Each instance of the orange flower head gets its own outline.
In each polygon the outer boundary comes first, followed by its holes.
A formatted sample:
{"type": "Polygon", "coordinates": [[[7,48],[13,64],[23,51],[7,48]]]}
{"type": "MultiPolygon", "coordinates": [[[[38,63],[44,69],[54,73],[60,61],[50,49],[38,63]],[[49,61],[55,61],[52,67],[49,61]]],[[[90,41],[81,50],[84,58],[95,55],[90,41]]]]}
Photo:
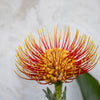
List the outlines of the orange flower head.
{"type": "Polygon", "coordinates": [[[26,75],[26,77],[23,77],[19,75],[15,70],[15,72],[18,76],[24,79],[31,80],[36,80],[38,83],[43,84],[52,84],[58,82],[56,81],[67,82],[65,83],[71,82],[75,79],[81,74],[85,73],[93,69],[97,63],[99,59],[99,57],[97,57],[97,50],[98,46],[95,45],[93,41],[90,40],[90,36],[87,40],[87,38],[86,34],[83,35],[78,38],[78,34],[79,32],[80,31],[76,30],[76,34],[74,39],[71,44],[70,41],[70,31],[69,27],[67,33],[66,31],[66,27],[65,29],[63,37],[61,35],[61,30],[59,36],[57,36],[57,26],[54,30],[54,39],[52,40],[49,35],[49,33],[47,30],[48,36],[47,38],[45,34],[44,34],[43,27],[41,32],[38,29],[39,39],[39,44],[37,44],[32,34],[28,36],[28,40],[27,37],[24,42],[24,51],[20,45],[16,51],[17,52],[16,57],[16,66],[19,71],[26,75]]]}

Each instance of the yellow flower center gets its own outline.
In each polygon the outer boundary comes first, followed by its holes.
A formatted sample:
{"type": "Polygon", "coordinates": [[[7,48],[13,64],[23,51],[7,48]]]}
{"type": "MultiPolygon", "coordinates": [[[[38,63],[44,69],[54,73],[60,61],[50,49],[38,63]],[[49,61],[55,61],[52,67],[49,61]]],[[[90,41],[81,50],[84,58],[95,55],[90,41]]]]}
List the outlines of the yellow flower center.
{"type": "Polygon", "coordinates": [[[66,78],[70,79],[68,78],[73,77],[69,75],[73,75],[74,78],[73,70],[77,67],[73,66],[73,61],[67,57],[69,53],[68,51],[60,48],[55,48],[51,49],[45,50],[45,52],[42,56],[41,54],[41,58],[42,58],[40,62],[42,62],[41,66],[43,67],[39,68],[44,71],[45,69],[45,71],[44,75],[42,75],[46,82],[50,82],[53,83],[58,81],[58,80],[63,82],[66,81],[66,78]]]}

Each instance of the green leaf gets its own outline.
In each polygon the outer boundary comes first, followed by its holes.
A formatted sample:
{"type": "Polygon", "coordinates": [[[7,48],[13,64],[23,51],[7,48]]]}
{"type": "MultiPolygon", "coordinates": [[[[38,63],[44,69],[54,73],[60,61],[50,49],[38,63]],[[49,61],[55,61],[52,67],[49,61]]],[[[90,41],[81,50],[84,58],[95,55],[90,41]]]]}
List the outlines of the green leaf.
{"type": "Polygon", "coordinates": [[[77,81],[79,85],[83,98],[83,100],[100,100],[100,85],[98,81],[92,76],[88,73],[86,73],[81,75],[80,75],[78,79],[77,77],[77,81]]]}
{"type": "Polygon", "coordinates": [[[63,94],[61,100],[66,100],[66,85],[65,88],[62,94],[63,94]]]}
{"type": "MultiPolygon", "coordinates": [[[[52,92],[47,86],[47,89],[45,91],[43,88],[43,93],[44,91],[45,95],[48,99],[49,100],[56,100],[56,92],[52,93],[52,92]]],[[[61,100],[66,100],[66,87],[65,87],[63,92],[62,95],[61,100]]]]}
{"type": "Polygon", "coordinates": [[[54,92],[54,95],[48,87],[47,86],[47,90],[44,90],[43,88],[43,90],[45,94],[48,99],[49,100],[56,100],[56,96],[54,92]]]}
{"type": "Polygon", "coordinates": [[[47,87],[47,91],[49,95],[49,99],[52,100],[53,100],[53,95],[50,89],[47,87]]]}

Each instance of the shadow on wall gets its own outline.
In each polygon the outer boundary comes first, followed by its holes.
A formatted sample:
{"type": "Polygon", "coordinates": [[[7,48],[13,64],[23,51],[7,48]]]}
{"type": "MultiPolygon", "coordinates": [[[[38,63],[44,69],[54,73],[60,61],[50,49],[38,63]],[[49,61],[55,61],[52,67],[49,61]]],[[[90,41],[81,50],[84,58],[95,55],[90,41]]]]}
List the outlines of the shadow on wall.
{"type": "Polygon", "coordinates": [[[21,19],[25,19],[25,18],[27,11],[28,11],[32,8],[36,8],[35,7],[39,2],[39,0],[22,0],[21,3],[21,5],[17,13],[14,17],[15,18],[19,18],[20,16],[21,19]]]}

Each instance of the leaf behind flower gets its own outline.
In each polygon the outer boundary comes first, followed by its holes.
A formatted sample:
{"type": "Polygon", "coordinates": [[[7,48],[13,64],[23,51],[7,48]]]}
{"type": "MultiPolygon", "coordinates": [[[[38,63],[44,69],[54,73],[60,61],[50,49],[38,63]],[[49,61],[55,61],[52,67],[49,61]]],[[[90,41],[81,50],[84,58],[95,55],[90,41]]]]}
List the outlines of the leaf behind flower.
{"type": "Polygon", "coordinates": [[[77,77],[77,81],[79,85],[83,98],[83,100],[100,100],[100,85],[98,81],[92,76],[88,73],[86,73],[81,75],[80,75],[78,79],[77,77]]]}

